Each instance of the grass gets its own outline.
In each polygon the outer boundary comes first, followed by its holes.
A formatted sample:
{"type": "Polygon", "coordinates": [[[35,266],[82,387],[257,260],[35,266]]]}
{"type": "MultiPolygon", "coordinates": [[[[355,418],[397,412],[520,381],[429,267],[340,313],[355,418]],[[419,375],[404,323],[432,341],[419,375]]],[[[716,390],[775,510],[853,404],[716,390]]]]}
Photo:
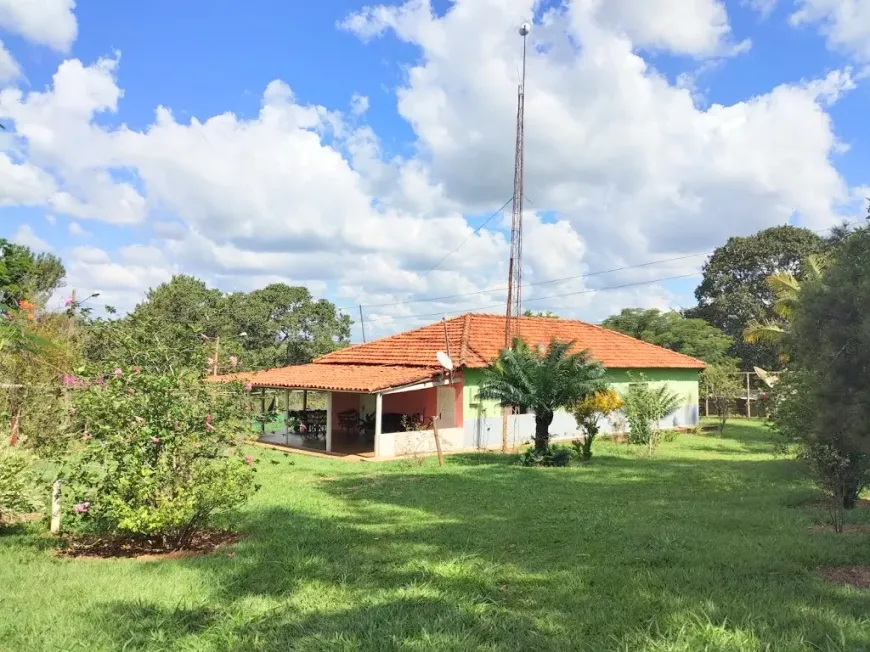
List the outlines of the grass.
{"type": "MultiPolygon", "coordinates": [[[[231,549],[205,557],[163,561],[54,559],[50,554],[51,541],[32,524],[0,537],[0,650],[589,650],[708,651],[870,650],[870,593],[823,582],[816,569],[834,565],[870,564],[870,546],[866,536],[810,532],[807,528],[826,519],[818,507],[799,506],[818,495],[793,460],[776,457],[763,425],[744,422],[729,427],[724,435],[684,436],[663,445],[657,457],[649,460],[627,446],[597,442],[591,464],[567,469],[526,469],[512,465],[513,458],[492,454],[451,456],[443,470],[434,461],[355,464],[257,450],[261,492],[233,523],[246,537],[231,549]]],[[[853,522],[870,522],[870,509],[851,515],[853,522]]]]}

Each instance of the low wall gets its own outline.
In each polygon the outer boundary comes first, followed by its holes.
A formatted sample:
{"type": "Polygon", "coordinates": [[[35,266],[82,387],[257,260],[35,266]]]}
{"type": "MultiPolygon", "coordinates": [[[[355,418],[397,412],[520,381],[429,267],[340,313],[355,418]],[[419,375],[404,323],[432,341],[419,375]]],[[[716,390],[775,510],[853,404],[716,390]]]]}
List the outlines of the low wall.
{"type": "MultiPolygon", "coordinates": [[[[379,437],[377,452],[377,457],[395,457],[436,452],[436,447],[433,430],[423,430],[392,433],[382,433],[379,437]]],[[[439,435],[443,452],[454,452],[462,449],[464,440],[464,428],[439,428],[439,435]]]]}
{"type": "MultiPolygon", "coordinates": [[[[464,424],[463,449],[488,449],[502,445],[502,416],[489,416],[479,412],[476,418],[466,419],[464,424]]],[[[535,426],[535,418],[533,414],[508,416],[508,443],[511,448],[531,442],[534,436],[535,426]]],[[[583,431],[579,429],[574,418],[570,413],[560,410],[555,413],[549,432],[553,441],[578,439],[584,435],[583,431]]],[[[691,426],[697,426],[699,422],[698,407],[695,403],[682,407],[669,417],[660,421],[660,427],[667,429],[691,426]]],[[[608,419],[602,419],[600,423],[600,435],[613,434],[614,428],[608,419]]],[[[623,429],[627,431],[627,424],[623,424],[623,429]]]]}

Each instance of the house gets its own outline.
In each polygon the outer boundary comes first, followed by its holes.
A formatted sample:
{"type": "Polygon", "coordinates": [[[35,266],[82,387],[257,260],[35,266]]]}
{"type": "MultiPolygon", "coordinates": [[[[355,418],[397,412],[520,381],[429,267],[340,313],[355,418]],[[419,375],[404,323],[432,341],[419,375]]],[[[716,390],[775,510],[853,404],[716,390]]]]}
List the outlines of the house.
{"type": "MultiPolygon", "coordinates": [[[[270,436],[277,443],[288,443],[335,452],[348,452],[381,458],[433,451],[435,443],[432,431],[411,428],[403,415],[421,415],[423,428],[438,414],[439,436],[446,451],[498,448],[502,444],[503,411],[495,402],[479,400],[478,394],[484,370],[497,356],[504,344],[505,317],[492,315],[468,314],[370,342],[337,350],[308,364],[215,378],[221,380],[243,377],[257,390],[284,390],[288,400],[290,390],[326,392],[326,409],[321,414],[322,439],[308,432],[305,440],[290,432],[270,436]],[[455,364],[451,373],[437,363],[437,351],[446,352],[455,364]],[[369,416],[369,429],[356,429],[359,417],[369,416]]],[[[704,362],[585,322],[546,317],[520,317],[519,333],[530,345],[547,344],[553,339],[576,342],[573,350],[586,350],[607,368],[607,380],[617,391],[624,392],[630,381],[629,372],[643,373],[648,380],[666,384],[682,398],[682,407],[663,424],[670,427],[691,426],[698,424],[698,378],[704,362]]],[[[534,414],[509,415],[507,434],[511,446],[530,441],[534,431],[534,414]]],[[[555,440],[576,438],[581,435],[571,414],[560,410],[555,416],[550,431],[555,440]]]]}

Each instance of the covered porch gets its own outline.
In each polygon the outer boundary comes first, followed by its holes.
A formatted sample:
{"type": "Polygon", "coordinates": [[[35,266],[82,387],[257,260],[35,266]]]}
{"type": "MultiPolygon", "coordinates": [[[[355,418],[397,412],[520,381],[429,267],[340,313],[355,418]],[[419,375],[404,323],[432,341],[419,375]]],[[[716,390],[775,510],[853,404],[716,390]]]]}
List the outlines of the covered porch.
{"type": "Polygon", "coordinates": [[[256,426],[259,431],[258,441],[268,445],[341,456],[354,456],[366,459],[387,458],[429,453],[436,450],[434,424],[443,450],[460,450],[463,440],[463,384],[460,372],[449,374],[426,368],[395,368],[376,366],[310,364],[254,373],[247,377],[254,393],[260,396],[260,417],[256,426]]]}

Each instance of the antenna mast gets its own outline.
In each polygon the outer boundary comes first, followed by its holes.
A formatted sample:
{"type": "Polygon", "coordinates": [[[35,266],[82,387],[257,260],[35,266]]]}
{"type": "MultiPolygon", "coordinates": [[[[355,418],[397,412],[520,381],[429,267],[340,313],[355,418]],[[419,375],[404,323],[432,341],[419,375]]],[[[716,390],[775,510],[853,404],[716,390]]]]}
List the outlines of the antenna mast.
{"type": "Polygon", "coordinates": [[[526,71],[526,55],[527,37],[531,28],[530,23],[524,23],[518,30],[523,39],[523,52],[522,75],[518,88],[517,116],[514,179],[512,204],[511,243],[505,327],[505,347],[511,347],[514,338],[519,335],[519,325],[518,318],[522,316],[522,298],[521,294],[522,274],[522,241],[524,154],[524,91],[526,71]]]}

